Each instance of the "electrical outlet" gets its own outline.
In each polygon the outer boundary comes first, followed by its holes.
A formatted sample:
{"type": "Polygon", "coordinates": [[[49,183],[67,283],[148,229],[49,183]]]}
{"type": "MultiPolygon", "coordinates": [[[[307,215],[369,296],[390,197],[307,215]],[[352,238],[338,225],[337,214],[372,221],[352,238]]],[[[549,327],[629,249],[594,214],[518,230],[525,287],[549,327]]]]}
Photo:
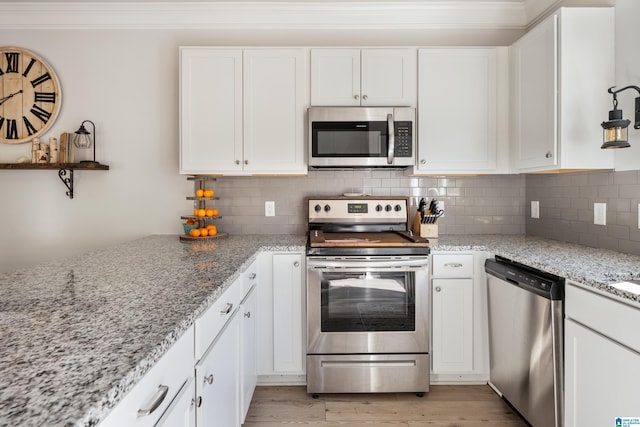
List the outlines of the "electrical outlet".
{"type": "Polygon", "coordinates": [[[275,202],[273,201],[265,201],[265,216],[275,216],[275,202]]]}
{"type": "Polygon", "coordinates": [[[594,203],[594,224],[597,225],[606,225],[606,203],[594,203]]]}
{"type": "Polygon", "coordinates": [[[539,201],[531,201],[531,218],[539,218],[539,201]]]}

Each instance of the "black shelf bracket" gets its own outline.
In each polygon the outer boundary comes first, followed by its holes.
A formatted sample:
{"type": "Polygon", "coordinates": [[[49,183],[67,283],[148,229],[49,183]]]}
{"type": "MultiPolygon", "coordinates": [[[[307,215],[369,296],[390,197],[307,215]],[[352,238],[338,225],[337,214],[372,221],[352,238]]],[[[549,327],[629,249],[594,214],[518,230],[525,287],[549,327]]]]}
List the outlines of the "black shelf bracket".
{"type": "Polygon", "coordinates": [[[74,169],[59,169],[58,175],[62,182],[64,183],[68,190],[65,194],[71,199],[73,199],[74,173],[74,169]],[[66,175],[69,174],[69,176],[66,175]]]}

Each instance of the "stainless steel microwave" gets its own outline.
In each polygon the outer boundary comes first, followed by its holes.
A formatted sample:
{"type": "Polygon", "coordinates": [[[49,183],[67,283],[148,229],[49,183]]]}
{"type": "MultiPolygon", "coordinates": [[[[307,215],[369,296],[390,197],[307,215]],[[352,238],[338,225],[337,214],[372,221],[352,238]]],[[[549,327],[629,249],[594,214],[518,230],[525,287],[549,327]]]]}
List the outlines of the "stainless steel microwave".
{"type": "Polygon", "coordinates": [[[309,151],[309,166],[314,167],[407,167],[415,164],[415,152],[416,130],[415,123],[416,113],[414,108],[400,107],[312,107],[308,109],[309,151]]]}

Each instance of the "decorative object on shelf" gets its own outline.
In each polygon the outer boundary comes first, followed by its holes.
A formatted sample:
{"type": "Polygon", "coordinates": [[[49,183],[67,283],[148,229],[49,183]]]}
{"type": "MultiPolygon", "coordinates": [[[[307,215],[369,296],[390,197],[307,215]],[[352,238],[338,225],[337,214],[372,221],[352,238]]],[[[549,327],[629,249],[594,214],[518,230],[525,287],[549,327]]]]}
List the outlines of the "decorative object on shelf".
{"type": "MultiPolygon", "coordinates": [[[[603,134],[603,140],[602,149],[621,148],[631,147],[628,141],[628,127],[631,122],[623,118],[623,111],[617,108],[618,103],[617,94],[628,89],[635,89],[640,94],[640,89],[638,86],[630,85],[614,91],[615,85],[607,90],[613,95],[613,110],[609,110],[609,121],[602,122],[603,134]]],[[[635,98],[635,116],[634,129],[640,129],[640,96],[635,98]]]]}
{"type": "Polygon", "coordinates": [[[59,81],[53,69],[47,62],[32,51],[22,48],[9,46],[0,48],[0,85],[3,89],[0,105],[2,109],[2,114],[0,118],[0,143],[16,144],[28,142],[41,135],[51,127],[58,115],[61,104],[61,90],[59,81]]]}
{"type": "Polygon", "coordinates": [[[73,143],[76,148],[83,149],[87,149],[93,147],[93,160],[81,160],[80,164],[81,163],[87,163],[100,164],[95,160],[96,156],[95,154],[96,140],[96,131],[95,124],[90,120],[84,120],[81,124],[80,128],[74,133],[73,138],[73,143]],[[91,132],[87,131],[85,127],[85,123],[88,123],[92,125],[93,135],[93,139],[91,136],[91,132]]]}
{"type": "Polygon", "coordinates": [[[218,231],[217,226],[212,223],[214,219],[220,218],[218,208],[206,206],[208,201],[219,200],[215,195],[214,190],[206,188],[206,184],[217,179],[211,176],[190,176],[186,179],[195,181],[194,196],[187,196],[187,200],[194,201],[194,206],[193,215],[185,215],[180,218],[186,221],[183,223],[184,235],[179,236],[181,241],[200,241],[208,239],[226,238],[229,234],[218,231]]]}

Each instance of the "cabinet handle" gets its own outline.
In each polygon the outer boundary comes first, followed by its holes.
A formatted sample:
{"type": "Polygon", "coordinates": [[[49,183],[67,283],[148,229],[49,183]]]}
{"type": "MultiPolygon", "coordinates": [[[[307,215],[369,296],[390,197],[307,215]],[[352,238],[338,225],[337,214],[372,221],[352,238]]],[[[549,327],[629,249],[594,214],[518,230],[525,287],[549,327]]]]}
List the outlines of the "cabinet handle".
{"type": "Polygon", "coordinates": [[[249,276],[249,279],[252,280],[256,278],[257,276],[258,275],[254,272],[255,273],[251,273],[249,276]]]}
{"type": "Polygon", "coordinates": [[[212,384],[213,382],[214,377],[213,374],[207,375],[209,376],[204,377],[204,379],[203,383],[206,384],[212,384]]]}
{"type": "Polygon", "coordinates": [[[439,286],[438,285],[435,289],[436,292],[441,292],[441,287],[439,286]]]}
{"type": "Polygon", "coordinates": [[[244,161],[245,165],[248,165],[249,164],[248,160],[246,160],[244,161]]]}
{"type": "Polygon", "coordinates": [[[158,389],[156,393],[151,402],[147,408],[139,409],[137,413],[137,417],[139,418],[147,416],[154,412],[162,403],[166,397],[169,389],[169,387],[164,385],[159,385],[158,389]]]}
{"type": "Polygon", "coordinates": [[[354,97],[355,100],[358,100],[359,99],[359,95],[357,94],[355,94],[354,97]]]}
{"type": "Polygon", "coordinates": [[[368,96],[367,95],[363,95],[363,100],[367,100],[368,98],[368,96]]]}
{"type": "Polygon", "coordinates": [[[300,265],[301,264],[297,261],[296,260],[293,264],[294,267],[299,267],[300,265]]]}
{"type": "Polygon", "coordinates": [[[425,159],[421,159],[420,162],[420,163],[424,165],[425,163],[426,165],[426,160],[425,159]]]}
{"type": "Polygon", "coordinates": [[[226,315],[230,313],[233,307],[233,304],[231,303],[227,303],[224,309],[220,311],[221,316],[222,315],[226,315]]]}
{"type": "Polygon", "coordinates": [[[545,156],[546,158],[550,158],[554,156],[552,154],[551,152],[547,152],[545,156]]]}
{"type": "Polygon", "coordinates": [[[235,164],[239,165],[240,163],[240,161],[239,160],[235,160],[235,164]]]}
{"type": "Polygon", "coordinates": [[[445,267],[458,268],[463,267],[463,264],[461,263],[445,263],[444,265],[445,267]]]}
{"type": "Polygon", "coordinates": [[[249,318],[251,317],[251,312],[248,312],[244,314],[244,317],[249,318]]]}
{"type": "Polygon", "coordinates": [[[195,399],[192,399],[191,402],[191,406],[194,406],[195,404],[196,408],[202,407],[201,406],[202,402],[202,398],[203,397],[199,396],[195,399]]]}

